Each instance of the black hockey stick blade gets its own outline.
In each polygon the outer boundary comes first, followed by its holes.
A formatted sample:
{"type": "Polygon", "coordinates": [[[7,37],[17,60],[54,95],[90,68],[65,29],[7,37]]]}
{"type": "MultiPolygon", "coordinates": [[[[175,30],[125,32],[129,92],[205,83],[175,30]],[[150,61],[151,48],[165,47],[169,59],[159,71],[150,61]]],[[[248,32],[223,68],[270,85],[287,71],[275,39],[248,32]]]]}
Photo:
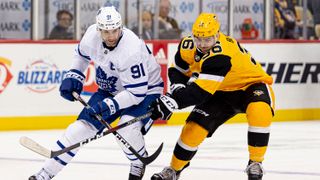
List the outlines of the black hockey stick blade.
{"type": "Polygon", "coordinates": [[[161,144],[155,152],[155,153],[148,157],[139,159],[143,164],[147,165],[151,163],[158,157],[161,152],[163,147],[163,143],[161,143],[161,144]]]}

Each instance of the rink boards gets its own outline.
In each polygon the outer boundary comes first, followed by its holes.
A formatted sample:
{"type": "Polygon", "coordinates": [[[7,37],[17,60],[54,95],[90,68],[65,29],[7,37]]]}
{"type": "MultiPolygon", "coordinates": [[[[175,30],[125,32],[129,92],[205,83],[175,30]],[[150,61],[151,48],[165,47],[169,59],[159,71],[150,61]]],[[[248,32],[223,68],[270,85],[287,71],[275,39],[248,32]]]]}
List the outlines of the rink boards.
{"type": "MultiPolygon", "coordinates": [[[[38,42],[23,41],[21,42],[10,42],[0,41],[0,130],[29,129],[47,129],[64,128],[71,122],[75,120],[76,116],[82,107],[81,104],[65,101],[59,94],[59,85],[64,74],[69,69],[77,42],[70,42],[66,43],[42,41],[38,42]]],[[[319,84],[320,72],[320,42],[297,42],[293,43],[275,42],[267,42],[253,43],[247,42],[242,44],[253,56],[255,59],[261,63],[265,70],[273,76],[275,82],[273,86],[276,97],[276,110],[275,121],[286,121],[309,120],[320,119],[320,88],[319,84]]],[[[148,45],[153,52],[162,69],[162,76],[165,82],[167,88],[168,83],[167,76],[167,66],[173,59],[178,45],[178,41],[149,41],[148,45]]],[[[86,99],[96,88],[94,81],[95,70],[91,64],[86,74],[87,76],[83,95],[86,99]]],[[[192,108],[188,108],[183,110],[176,112],[169,122],[164,122],[159,121],[156,123],[169,124],[182,124],[192,108]]],[[[238,115],[229,122],[246,122],[245,115],[238,115]]]]}

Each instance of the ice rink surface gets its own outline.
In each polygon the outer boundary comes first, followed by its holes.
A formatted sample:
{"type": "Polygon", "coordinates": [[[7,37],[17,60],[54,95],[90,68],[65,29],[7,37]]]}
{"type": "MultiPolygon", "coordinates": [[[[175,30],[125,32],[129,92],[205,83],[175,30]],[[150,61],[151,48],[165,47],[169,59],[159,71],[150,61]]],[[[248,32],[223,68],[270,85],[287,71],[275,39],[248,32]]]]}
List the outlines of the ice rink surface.
{"type": "MultiPolygon", "coordinates": [[[[269,146],[263,165],[266,172],[264,176],[264,180],[320,180],[320,121],[306,121],[304,122],[295,122],[273,123],[271,131],[269,146]]],[[[212,137],[206,140],[200,147],[189,168],[184,171],[181,176],[180,180],[205,180],[209,179],[222,180],[246,180],[247,178],[244,172],[248,159],[247,144],[246,142],[247,124],[227,124],[221,126],[212,137]]],[[[129,163],[115,141],[113,135],[109,135],[84,146],[70,164],[65,167],[54,179],[59,180],[128,180],[129,163]]],[[[42,145],[49,148],[63,132],[63,130],[51,130],[49,131],[22,131],[0,132],[0,180],[27,180],[29,176],[38,171],[42,165],[45,158],[23,147],[19,143],[20,136],[28,136],[42,145]]],[[[144,179],[150,179],[153,173],[161,171],[163,167],[168,165],[170,161],[175,143],[181,131],[181,126],[154,126],[146,136],[147,147],[149,154],[154,152],[161,142],[164,142],[164,147],[162,152],[156,160],[147,167],[144,179]]]]}

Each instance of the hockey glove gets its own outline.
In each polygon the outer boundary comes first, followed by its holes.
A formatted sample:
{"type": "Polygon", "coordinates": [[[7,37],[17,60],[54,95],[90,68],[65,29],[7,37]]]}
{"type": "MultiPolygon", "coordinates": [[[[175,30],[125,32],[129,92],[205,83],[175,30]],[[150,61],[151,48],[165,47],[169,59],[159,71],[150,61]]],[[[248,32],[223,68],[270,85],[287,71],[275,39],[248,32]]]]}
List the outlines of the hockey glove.
{"type": "Polygon", "coordinates": [[[73,91],[78,92],[76,93],[80,94],[83,88],[83,83],[85,79],[85,75],[81,72],[80,71],[75,69],[70,69],[66,74],[60,86],[60,95],[64,98],[70,101],[74,101],[75,99],[72,94],[73,91]]]}
{"type": "Polygon", "coordinates": [[[178,109],[178,105],[176,101],[172,98],[170,94],[165,94],[167,95],[163,95],[159,98],[158,98],[152,103],[151,104],[149,108],[150,110],[151,108],[152,112],[151,118],[154,120],[160,118],[164,120],[169,120],[174,110],[178,109]]]}
{"type": "Polygon", "coordinates": [[[98,114],[102,115],[103,119],[105,120],[110,116],[114,114],[119,110],[119,106],[117,102],[113,99],[111,98],[107,98],[102,101],[101,101],[94,105],[90,108],[86,109],[87,113],[92,116],[94,116],[98,114]]]}

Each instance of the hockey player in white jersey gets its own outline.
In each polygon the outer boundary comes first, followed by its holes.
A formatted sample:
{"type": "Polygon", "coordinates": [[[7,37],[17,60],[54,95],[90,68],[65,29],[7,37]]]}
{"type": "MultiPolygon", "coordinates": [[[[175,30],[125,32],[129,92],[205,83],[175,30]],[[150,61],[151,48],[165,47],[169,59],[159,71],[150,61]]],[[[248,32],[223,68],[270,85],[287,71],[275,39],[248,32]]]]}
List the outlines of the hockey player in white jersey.
{"type": "MultiPolygon", "coordinates": [[[[114,7],[102,7],[98,12],[96,18],[96,24],[90,26],[83,37],[75,51],[75,56],[71,68],[66,75],[60,87],[60,92],[61,96],[70,101],[75,101],[72,92],[81,93],[85,77],[84,73],[91,61],[93,61],[96,71],[96,82],[99,86],[98,91],[93,94],[88,103],[93,108],[89,109],[84,108],[79,115],[77,121],[69,125],[64,134],[58,139],[52,150],[59,150],[93,136],[105,128],[101,123],[94,118],[94,114],[102,114],[103,119],[110,124],[120,116],[119,124],[126,122],[147,112],[149,104],[161,95],[163,90],[163,82],[160,76],[160,67],[156,62],[152,54],[143,41],[136,36],[132,31],[123,27],[121,17],[114,7]]],[[[149,129],[152,124],[152,120],[148,118],[116,131],[131,144],[130,145],[142,156],[146,157],[147,153],[143,136],[149,129]]],[[[73,150],[54,158],[47,160],[39,172],[31,176],[28,180],[46,180],[51,179],[59,173],[71,160],[75,155],[79,148],[73,150]]],[[[145,168],[141,161],[126,148],[122,143],[118,143],[131,163],[131,167],[129,175],[129,180],[141,180],[144,174],[145,168]]]]}

